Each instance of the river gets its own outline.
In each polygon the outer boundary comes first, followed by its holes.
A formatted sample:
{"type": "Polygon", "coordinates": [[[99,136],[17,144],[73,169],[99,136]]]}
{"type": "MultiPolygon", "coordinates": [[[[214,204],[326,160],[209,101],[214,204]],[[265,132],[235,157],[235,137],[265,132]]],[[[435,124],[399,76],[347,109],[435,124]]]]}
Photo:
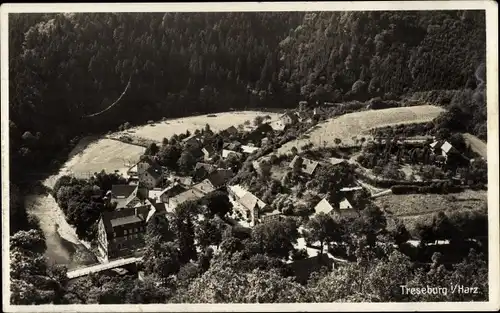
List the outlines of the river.
{"type": "MultiPolygon", "coordinates": [[[[25,203],[28,213],[32,214],[38,218],[42,230],[45,236],[47,248],[45,254],[49,263],[65,265],[70,269],[74,269],[86,265],[97,263],[98,261],[94,254],[89,250],[90,244],[79,240],[75,230],[66,220],[64,214],[51,194],[39,194],[35,193],[25,196],[25,203]]],[[[79,161],[77,155],[88,145],[93,141],[88,138],[84,138],[73,150],[69,156],[70,159],[64,165],[57,174],[51,176],[40,183],[47,187],[52,188],[59,177],[70,173],[71,167],[79,161]]]]}

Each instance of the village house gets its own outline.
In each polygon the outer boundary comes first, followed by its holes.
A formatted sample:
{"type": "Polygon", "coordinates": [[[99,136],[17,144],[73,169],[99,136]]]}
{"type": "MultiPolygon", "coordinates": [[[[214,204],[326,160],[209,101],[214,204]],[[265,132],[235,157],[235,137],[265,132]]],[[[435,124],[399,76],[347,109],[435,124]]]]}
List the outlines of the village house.
{"type": "Polygon", "coordinates": [[[193,134],[187,137],[182,140],[182,145],[183,143],[184,147],[194,148],[201,147],[201,146],[203,143],[203,136],[200,134],[193,134]]]}
{"type": "Polygon", "coordinates": [[[321,213],[330,214],[334,214],[343,217],[352,217],[358,215],[358,211],[354,209],[349,201],[345,197],[339,202],[337,207],[334,207],[325,197],[314,207],[315,215],[321,213]]]}
{"type": "Polygon", "coordinates": [[[111,190],[107,192],[105,199],[110,201],[112,204],[116,204],[116,208],[118,209],[134,207],[140,205],[142,205],[147,198],[148,192],[147,188],[141,184],[136,185],[112,185],[111,190]]]}
{"type": "Polygon", "coordinates": [[[178,183],[182,185],[182,186],[189,187],[193,185],[193,178],[188,176],[182,176],[172,175],[168,177],[168,181],[169,181],[172,183],[178,183]]]}
{"type": "Polygon", "coordinates": [[[151,199],[156,201],[156,203],[168,203],[169,198],[173,197],[189,189],[179,183],[173,183],[172,185],[168,187],[163,189],[159,189],[155,188],[155,189],[149,191],[149,193],[148,197],[151,199]]]}
{"type": "Polygon", "coordinates": [[[349,192],[358,191],[363,189],[363,187],[359,186],[355,186],[353,187],[344,187],[339,190],[342,192],[349,192]]]}
{"type": "Polygon", "coordinates": [[[322,116],[326,114],[327,112],[327,110],[325,108],[321,107],[315,107],[313,110],[313,116],[322,116]]]}
{"type": "Polygon", "coordinates": [[[204,160],[207,161],[211,160],[216,154],[216,150],[210,145],[206,145],[208,146],[203,147],[202,152],[204,156],[204,160]]]}
{"type": "Polygon", "coordinates": [[[299,237],[293,247],[298,250],[305,250],[306,254],[305,258],[297,260],[288,260],[287,262],[290,266],[297,280],[302,283],[306,283],[310,277],[311,273],[316,272],[322,268],[320,267],[326,267],[330,269],[333,269],[335,265],[333,255],[326,251],[320,254],[320,249],[307,245],[305,238],[299,237]]]}
{"type": "Polygon", "coordinates": [[[264,202],[249,191],[246,191],[244,195],[236,201],[240,204],[235,209],[239,210],[243,217],[250,220],[250,226],[254,226],[258,223],[261,216],[264,212],[269,210],[269,206],[264,202]]]}
{"type": "Polygon", "coordinates": [[[216,190],[216,188],[209,179],[206,179],[201,182],[192,186],[192,190],[193,189],[200,192],[204,195],[205,195],[216,190]]]}
{"type": "Polygon", "coordinates": [[[199,181],[205,178],[211,173],[216,170],[218,168],[214,165],[206,163],[198,162],[195,166],[194,171],[193,178],[195,181],[199,181]]]}
{"type": "Polygon", "coordinates": [[[152,167],[147,168],[144,172],[139,175],[139,182],[145,185],[148,189],[152,189],[158,186],[163,180],[163,174],[160,167],[154,167],[150,166],[152,167]]]}
{"type": "Polygon", "coordinates": [[[235,201],[237,201],[245,195],[247,191],[240,185],[233,185],[227,187],[227,190],[230,197],[231,198],[235,201]]]}
{"type": "Polygon", "coordinates": [[[153,216],[160,215],[168,213],[164,204],[157,204],[153,203],[148,200],[145,204],[137,207],[130,208],[126,208],[119,210],[103,212],[98,223],[98,231],[97,235],[98,249],[101,258],[106,261],[120,257],[125,257],[137,253],[143,248],[145,243],[144,238],[147,224],[153,216]]]}
{"type": "Polygon", "coordinates": [[[257,147],[252,146],[248,145],[242,145],[241,148],[242,152],[246,154],[250,154],[254,153],[254,152],[259,150],[259,148],[257,147]]]}
{"type": "Polygon", "coordinates": [[[170,211],[174,209],[179,205],[185,202],[190,201],[195,201],[200,199],[206,194],[198,189],[204,189],[205,187],[198,186],[198,188],[194,188],[194,185],[193,188],[192,188],[173,197],[169,198],[167,205],[170,211]]]}
{"type": "Polygon", "coordinates": [[[307,116],[306,112],[302,111],[297,111],[299,112],[295,112],[296,118],[297,116],[297,121],[300,122],[306,122],[308,120],[308,116],[307,116]]]}
{"type": "Polygon", "coordinates": [[[233,136],[237,135],[239,133],[238,129],[234,126],[231,126],[221,131],[220,133],[224,135],[233,136]]]}
{"type": "Polygon", "coordinates": [[[285,126],[293,124],[299,121],[297,115],[291,112],[287,112],[285,113],[279,117],[279,119],[285,126]]]}
{"type": "Polygon", "coordinates": [[[338,158],[335,158],[333,157],[329,159],[329,162],[330,164],[335,166],[336,165],[342,164],[346,163],[346,160],[338,158]]]}
{"type": "Polygon", "coordinates": [[[240,148],[242,144],[238,141],[234,141],[232,142],[227,142],[223,144],[223,149],[235,151],[239,151],[240,148]]]}
{"type": "Polygon", "coordinates": [[[263,123],[258,126],[254,129],[248,132],[245,136],[245,140],[253,142],[259,142],[264,138],[268,136],[268,133],[272,133],[274,131],[274,127],[268,123],[263,123]]]}
{"type": "Polygon", "coordinates": [[[430,144],[430,146],[434,154],[443,156],[447,162],[451,160],[449,159],[460,155],[459,151],[455,148],[447,141],[442,140],[440,141],[434,141],[434,142],[430,144]]]}
{"type": "Polygon", "coordinates": [[[229,157],[229,155],[233,154],[234,155],[238,157],[240,157],[243,155],[239,152],[234,151],[230,150],[224,149],[222,151],[222,158],[225,159],[229,157]]]}
{"type": "Polygon", "coordinates": [[[313,175],[315,171],[316,171],[320,164],[318,161],[311,160],[300,156],[296,155],[292,161],[290,162],[289,166],[292,170],[296,168],[300,168],[301,172],[308,175],[313,175]]]}
{"type": "Polygon", "coordinates": [[[207,178],[215,189],[217,189],[221,187],[226,185],[228,181],[232,178],[234,174],[232,170],[220,168],[208,174],[207,178]]]}
{"type": "Polygon", "coordinates": [[[262,222],[268,222],[274,220],[281,220],[284,216],[279,210],[275,210],[269,213],[263,212],[260,214],[260,218],[262,222]]]}
{"type": "Polygon", "coordinates": [[[152,157],[148,156],[142,156],[139,162],[128,170],[128,174],[133,177],[137,177],[139,182],[149,189],[152,189],[158,186],[163,180],[163,171],[161,167],[152,157]]]}

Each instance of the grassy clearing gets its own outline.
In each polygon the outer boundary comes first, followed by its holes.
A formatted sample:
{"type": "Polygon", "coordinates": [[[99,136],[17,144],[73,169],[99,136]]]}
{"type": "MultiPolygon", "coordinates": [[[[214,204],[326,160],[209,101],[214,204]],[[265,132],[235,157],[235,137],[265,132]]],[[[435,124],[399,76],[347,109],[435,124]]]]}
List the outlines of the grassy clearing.
{"type": "Polygon", "coordinates": [[[253,126],[254,117],[270,115],[271,120],[275,120],[281,115],[277,113],[257,111],[235,111],[231,112],[225,112],[213,114],[193,116],[159,122],[152,125],[145,125],[129,129],[123,132],[115,133],[115,135],[123,135],[130,134],[152,140],[159,141],[161,142],[163,138],[169,138],[175,134],[179,134],[184,133],[188,130],[193,133],[196,129],[203,129],[208,122],[213,132],[216,132],[227,128],[231,126],[238,126],[248,120],[253,126]]]}
{"type": "Polygon", "coordinates": [[[474,135],[468,133],[464,133],[466,134],[463,134],[464,140],[470,145],[472,150],[484,158],[487,159],[487,144],[474,135]]]}
{"type": "Polygon", "coordinates": [[[387,206],[387,210],[395,216],[399,218],[409,218],[419,216],[432,214],[440,211],[471,210],[479,209],[482,205],[487,203],[487,191],[481,191],[467,190],[460,193],[443,195],[437,194],[416,194],[398,195],[392,194],[378,198],[374,202],[382,208],[387,206]]]}
{"type": "Polygon", "coordinates": [[[351,113],[330,119],[318,125],[308,133],[308,138],[303,138],[291,141],[282,146],[279,150],[280,154],[287,153],[294,147],[299,148],[311,142],[316,147],[326,146],[328,147],[335,146],[334,139],[337,138],[341,139],[343,145],[351,145],[355,144],[355,140],[364,137],[368,139],[370,136],[366,135],[367,131],[373,128],[401,124],[421,123],[430,121],[437,117],[444,109],[440,107],[429,105],[421,105],[423,106],[403,107],[393,108],[378,110],[373,110],[351,113]]]}
{"type": "Polygon", "coordinates": [[[433,219],[433,215],[441,211],[447,213],[454,212],[477,211],[487,203],[487,191],[481,191],[467,190],[460,193],[447,195],[427,194],[419,194],[397,195],[391,194],[383,196],[374,200],[375,204],[381,207],[387,206],[387,211],[393,212],[392,218],[388,213],[387,218],[388,224],[387,229],[390,230],[395,227],[394,218],[402,222],[415,239],[417,237],[416,228],[417,224],[431,224],[433,219]]]}

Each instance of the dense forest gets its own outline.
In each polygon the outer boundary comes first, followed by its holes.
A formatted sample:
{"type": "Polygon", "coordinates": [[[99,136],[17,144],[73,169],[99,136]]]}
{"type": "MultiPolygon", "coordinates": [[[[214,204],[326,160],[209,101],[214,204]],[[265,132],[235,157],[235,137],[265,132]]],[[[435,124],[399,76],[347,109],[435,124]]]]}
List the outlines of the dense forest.
{"type": "MultiPolygon", "coordinates": [[[[361,100],[379,97],[389,99],[432,90],[467,90],[462,98],[471,101],[457,101],[483,125],[486,118],[484,100],[473,91],[478,89],[475,73],[485,61],[485,15],[483,11],[403,11],[397,12],[343,12],[177,13],[9,14],[9,37],[11,172],[17,180],[26,169],[26,164],[32,170],[49,165],[60,154],[67,154],[68,145],[74,137],[113,130],[125,122],[140,123],[147,120],[234,109],[269,107],[294,107],[303,99],[328,101],[361,100]],[[119,96],[121,101],[105,111],[119,96]],[[105,110],[92,118],[86,116],[105,110]]],[[[466,124],[465,129],[485,136],[485,127],[478,129],[466,124]]]]}

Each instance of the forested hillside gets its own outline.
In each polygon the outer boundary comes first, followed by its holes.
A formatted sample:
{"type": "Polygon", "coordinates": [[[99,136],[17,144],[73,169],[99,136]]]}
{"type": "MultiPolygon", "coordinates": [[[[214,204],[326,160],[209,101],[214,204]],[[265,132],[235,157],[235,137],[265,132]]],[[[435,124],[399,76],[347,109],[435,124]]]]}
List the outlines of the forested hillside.
{"type": "Polygon", "coordinates": [[[75,136],[112,130],[125,122],[138,123],[148,120],[238,108],[279,107],[295,107],[300,99],[339,101],[352,99],[365,100],[379,96],[390,98],[412,93],[437,89],[458,90],[469,88],[470,101],[458,101],[470,116],[479,110],[471,110],[472,102],[481,109],[477,121],[485,123],[484,97],[477,97],[475,71],[485,60],[485,12],[433,11],[416,12],[337,12],[305,13],[300,12],[236,13],[33,14],[9,15],[10,117],[12,173],[20,177],[16,170],[48,165],[57,153],[62,153],[75,136]],[[107,109],[123,92],[130,79],[130,86],[117,105],[93,118],[85,116],[107,109]]]}

